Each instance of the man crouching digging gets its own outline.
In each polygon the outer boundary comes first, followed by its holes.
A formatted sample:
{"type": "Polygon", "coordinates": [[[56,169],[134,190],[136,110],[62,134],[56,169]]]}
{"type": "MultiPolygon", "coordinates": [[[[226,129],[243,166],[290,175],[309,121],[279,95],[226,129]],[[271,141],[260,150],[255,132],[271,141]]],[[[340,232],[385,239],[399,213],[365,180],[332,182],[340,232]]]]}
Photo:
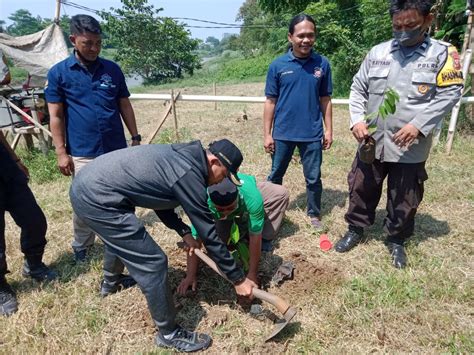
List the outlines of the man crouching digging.
{"type": "Polygon", "coordinates": [[[199,141],[184,144],[138,146],[116,151],[100,156],[83,168],[71,185],[70,196],[74,212],[101,237],[105,245],[104,264],[105,281],[112,283],[118,278],[125,265],[145,296],[152,317],[159,331],[156,337],[157,345],[187,352],[205,349],[212,343],[210,336],[185,330],[175,323],[175,309],[168,282],[168,269],[167,256],[147,232],[143,224],[135,215],[135,206],[153,209],[165,225],[182,236],[191,254],[201,245],[192,237],[190,229],[174,212],[174,208],[181,205],[200,235],[210,255],[234,285],[237,295],[250,297],[256,284],[247,278],[237,265],[224,244],[216,234],[214,221],[207,204],[207,186],[221,182],[227,175],[238,185],[236,174],[243,159],[240,150],[230,141],[224,139],[210,144],[206,151],[199,141]]]}

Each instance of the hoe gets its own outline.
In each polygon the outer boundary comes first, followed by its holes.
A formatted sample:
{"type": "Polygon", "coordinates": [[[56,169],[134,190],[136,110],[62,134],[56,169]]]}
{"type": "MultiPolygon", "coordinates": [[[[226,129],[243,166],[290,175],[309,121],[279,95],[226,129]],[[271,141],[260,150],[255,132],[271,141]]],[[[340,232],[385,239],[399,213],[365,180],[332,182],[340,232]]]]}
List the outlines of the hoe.
{"type": "MultiPolygon", "coordinates": [[[[283,329],[286,327],[296,314],[296,309],[290,306],[288,302],[281,298],[277,296],[257,288],[253,288],[252,292],[254,296],[273,305],[278,311],[282,313],[283,317],[279,322],[277,322],[272,332],[266,337],[265,342],[271,339],[279,333],[283,329]]],[[[225,275],[218,267],[214,261],[207,256],[204,252],[199,249],[194,249],[194,253],[204,262],[221,276],[226,279],[228,278],[225,275]]]]}

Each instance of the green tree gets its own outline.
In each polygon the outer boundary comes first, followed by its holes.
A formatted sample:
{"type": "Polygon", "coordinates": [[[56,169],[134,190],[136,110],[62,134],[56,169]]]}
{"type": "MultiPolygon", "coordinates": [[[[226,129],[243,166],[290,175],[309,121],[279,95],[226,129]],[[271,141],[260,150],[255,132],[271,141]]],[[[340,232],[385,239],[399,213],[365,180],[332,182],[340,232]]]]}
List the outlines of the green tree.
{"type": "Polygon", "coordinates": [[[7,27],[7,32],[14,36],[20,36],[34,33],[39,31],[43,29],[42,20],[40,16],[33,17],[29,11],[25,9],[19,9],[8,17],[13,23],[7,27]]]}
{"type": "Polygon", "coordinates": [[[314,3],[310,0],[258,0],[259,6],[265,11],[269,13],[277,14],[286,13],[291,13],[296,14],[302,12],[309,4],[314,3]]]}
{"type": "Polygon", "coordinates": [[[204,55],[206,56],[214,56],[222,52],[221,44],[220,40],[215,37],[211,36],[210,36],[206,38],[205,42],[200,43],[199,48],[201,50],[208,53],[204,55]]]}
{"type": "Polygon", "coordinates": [[[159,12],[163,9],[154,9],[153,5],[148,5],[147,0],[121,0],[123,6],[119,9],[111,8],[111,12],[102,12],[101,17],[106,21],[104,27],[108,35],[106,42],[111,42],[117,49],[115,60],[119,61],[125,73],[141,75],[146,84],[163,82],[175,78],[181,78],[185,71],[192,75],[195,69],[201,66],[197,55],[192,52],[198,48],[199,40],[190,38],[190,32],[184,26],[169,18],[159,17],[159,12]]]}
{"type": "Polygon", "coordinates": [[[220,42],[220,49],[221,51],[228,50],[234,51],[239,50],[239,36],[236,34],[225,34],[220,42]]]}
{"type": "Polygon", "coordinates": [[[439,27],[437,32],[434,34],[435,38],[446,40],[454,45],[459,49],[462,47],[462,43],[467,20],[465,13],[466,9],[466,0],[450,0],[448,1],[438,0],[436,10],[436,19],[435,21],[439,27]]]}
{"type": "MultiPolygon", "coordinates": [[[[70,17],[65,14],[60,17],[59,21],[59,25],[61,28],[65,36],[67,41],[69,42],[68,37],[70,33],[70,17]]],[[[46,27],[52,24],[53,20],[48,18],[43,18],[42,21],[42,27],[46,27]]]]}
{"type": "Polygon", "coordinates": [[[264,52],[268,45],[269,44],[270,34],[275,27],[275,23],[276,17],[280,18],[283,16],[266,13],[259,5],[257,0],[246,0],[240,8],[236,20],[244,22],[243,23],[238,41],[238,45],[246,57],[264,52]]]}
{"type": "Polygon", "coordinates": [[[207,37],[205,42],[206,44],[210,44],[213,48],[217,48],[218,47],[220,43],[219,39],[216,38],[212,36],[208,36],[210,37],[207,37]]]}
{"type": "Polygon", "coordinates": [[[391,39],[391,21],[388,14],[388,1],[360,0],[320,0],[309,5],[304,12],[312,15],[315,20],[317,27],[316,50],[329,58],[333,72],[334,91],[336,96],[347,96],[354,75],[357,71],[364,57],[371,47],[378,43],[391,39]]]}

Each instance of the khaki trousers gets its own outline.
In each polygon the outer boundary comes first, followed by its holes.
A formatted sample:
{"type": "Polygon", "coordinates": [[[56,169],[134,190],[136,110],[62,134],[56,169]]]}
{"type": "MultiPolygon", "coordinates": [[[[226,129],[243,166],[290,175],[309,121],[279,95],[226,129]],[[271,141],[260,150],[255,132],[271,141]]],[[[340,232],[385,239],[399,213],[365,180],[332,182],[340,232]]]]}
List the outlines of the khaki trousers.
{"type": "MultiPolygon", "coordinates": [[[[85,249],[93,245],[95,240],[95,234],[90,227],[89,227],[77,216],[75,212],[73,212],[73,235],[72,248],[76,251],[80,251],[85,249]]],[[[74,169],[73,178],[78,174],[83,167],[95,158],[81,157],[72,157],[74,165],[74,169]]]]}

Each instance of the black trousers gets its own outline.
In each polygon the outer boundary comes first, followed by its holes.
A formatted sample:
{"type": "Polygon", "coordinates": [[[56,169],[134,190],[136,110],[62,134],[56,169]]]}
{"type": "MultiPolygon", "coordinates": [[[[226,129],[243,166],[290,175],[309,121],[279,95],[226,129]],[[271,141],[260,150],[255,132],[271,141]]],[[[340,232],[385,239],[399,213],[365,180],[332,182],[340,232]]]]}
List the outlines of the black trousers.
{"type": "Polygon", "coordinates": [[[27,184],[27,180],[23,172],[17,168],[10,176],[6,177],[0,175],[0,277],[2,277],[8,272],[5,252],[6,248],[5,241],[5,211],[9,212],[15,222],[21,229],[20,241],[21,249],[29,263],[33,267],[41,262],[46,243],[46,236],[47,224],[46,219],[41,209],[38,205],[31,190],[27,184]]]}
{"type": "Polygon", "coordinates": [[[387,177],[387,203],[386,207],[387,215],[384,220],[384,230],[388,235],[387,241],[401,244],[413,234],[417,209],[423,198],[424,184],[428,177],[425,168],[425,162],[411,164],[382,162],[375,160],[373,164],[364,164],[356,154],[351,170],[348,175],[349,193],[349,207],[344,219],[348,224],[360,227],[367,227],[374,223],[376,210],[382,194],[383,182],[387,177]]]}

